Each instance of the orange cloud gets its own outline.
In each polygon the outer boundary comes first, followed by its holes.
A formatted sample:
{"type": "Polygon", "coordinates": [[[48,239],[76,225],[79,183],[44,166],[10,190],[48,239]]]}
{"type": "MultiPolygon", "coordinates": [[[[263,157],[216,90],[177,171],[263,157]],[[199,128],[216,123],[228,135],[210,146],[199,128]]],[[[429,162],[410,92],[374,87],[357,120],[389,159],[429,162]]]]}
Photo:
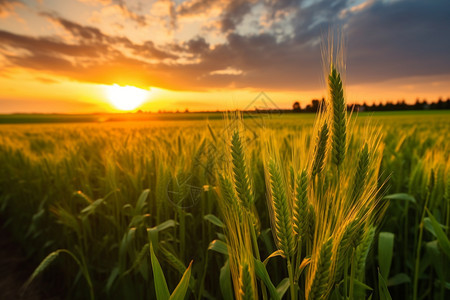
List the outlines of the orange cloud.
{"type": "Polygon", "coordinates": [[[20,1],[16,0],[0,0],[0,18],[5,18],[13,14],[15,14],[15,9],[18,7],[23,6],[23,5],[20,1]]]}

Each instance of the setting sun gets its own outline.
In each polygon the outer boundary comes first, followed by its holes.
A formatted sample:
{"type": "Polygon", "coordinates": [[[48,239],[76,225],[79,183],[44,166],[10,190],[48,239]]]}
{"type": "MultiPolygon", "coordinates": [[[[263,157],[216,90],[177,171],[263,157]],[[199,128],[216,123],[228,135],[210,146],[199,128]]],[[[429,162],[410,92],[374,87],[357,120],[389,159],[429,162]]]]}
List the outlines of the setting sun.
{"type": "Polygon", "coordinates": [[[143,103],[147,99],[150,91],[131,86],[120,86],[114,83],[114,85],[106,87],[107,97],[110,102],[118,109],[122,110],[127,111],[135,109],[143,103]]]}

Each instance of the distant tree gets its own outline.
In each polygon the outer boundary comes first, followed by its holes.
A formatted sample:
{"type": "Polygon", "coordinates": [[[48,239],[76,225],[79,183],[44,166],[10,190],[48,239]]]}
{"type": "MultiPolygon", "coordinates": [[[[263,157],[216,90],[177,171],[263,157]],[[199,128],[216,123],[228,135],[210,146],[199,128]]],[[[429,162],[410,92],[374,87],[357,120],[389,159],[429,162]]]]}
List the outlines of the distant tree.
{"type": "Polygon", "coordinates": [[[397,110],[406,110],[408,109],[408,105],[407,105],[405,100],[403,98],[402,100],[398,102],[396,109],[397,110]]]}
{"type": "Polygon", "coordinates": [[[394,105],[391,101],[387,101],[385,106],[384,109],[384,110],[389,111],[394,110],[394,105]]]}
{"type": "Polygon", "coordinates": [[[368,106],[366,102],[363,102],[363,104],[361,108],[361,111],[367,111],[368,110],[368,106]]]}
{"type": "Polygon", "coordinates": [[[313,111],[311,105],[309,104],[305,107],[305,111],[308,112],[312,112],[313,111]]]}
{"type": "Polygon", "coordinates": [[[419,98],[417,98],[415,103],[413,107],[415,111],[416,110],[420,110],[421,108],[421,103],[419,98]]]}
{"type": "Polygon", "coordinates": [[[311,103],[312,103],[312,108],[313,112],[318,112],[319,108],[319,100],[315,99],[313,99],[311,103]]]}
{"type": "Polygon", "coordinates": [[[293,111],[296,112],[301,112],[301,107],[299,102],[297,100],[293,105],[293,111]]]}

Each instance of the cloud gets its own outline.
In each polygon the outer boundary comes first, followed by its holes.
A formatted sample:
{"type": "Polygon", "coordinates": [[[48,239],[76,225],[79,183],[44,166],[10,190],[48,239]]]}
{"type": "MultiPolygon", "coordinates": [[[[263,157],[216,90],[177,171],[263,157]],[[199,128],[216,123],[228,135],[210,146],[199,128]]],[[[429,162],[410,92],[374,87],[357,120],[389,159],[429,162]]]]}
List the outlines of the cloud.
{"type": "Polygon", "coordinates": [[[121,0],[113,0],[113,1],[120,9],[123,15],[128,18],[134,21],[139,25],[142,27],[146,26],[147,25],[147,21],[145,15],[143,15],[133,12],[125,3],[125,1],[121,0]]]}
{"type": "Polygon", "coordinates": [[[15,9],[18,7],[23,6],[23,3],[17,0],[0,0],[0,18],[4,18],[9,16],[12,14],[14,14],[15,9]]]}
{"type": "MultiPolygon", "coordinates": [[[[106,84],[117,83],[144,87],[155,86],[175,90],[203,90],[228,86],[261,88],[268,89],[306,87],[315,82],[308,72],[304,77],[298,65],[291,63],[296,58],[298,49],[294,44],[278,44],[271,35],[250,36],[250,37],[233,34],[229,35],[226,43],[217,46],[213,49],[201,37],[186,42],[177,48],[184,55],[195,53],[195,57],[185,62],[178,62],[176,55],[157,49],[151,41],[140,44],[135,44],[126,39],[109,36],[95,30],[75,25],[67,21],[62,23],[78,38],[78,44],[70,44],[66,41],[57,41],[44,37],[33,37],[0,31],[0,44],[2,48],[9,47],[17,50],[15,54],[3,54],[10,66],[19,67],[68,78],[73,80],[106,84]],[[237,75],[211,73],[218,70],[235,70],[242,70],[243,74],[239,75],[239,82],[235,82],[237,75]],[[131,55],[113,46],[118,43],[131,51],[131,55]],[[153,55],[157,62],[153,63],[148,62],[147,55],[153,55]],[[293,76],[299,78],[299,82],[291,80],[293,76]]],[[[302,56],[305,69],[311,69],[311,62],[319,61],[318,53],[315,60],[309,55],[302,56]]]]}
{"type": "Polygon", "coordinates": [[[209,73],[211,75],[235,75],[235,76],[243,74],[243,72],[244,71],[240,70],[234,68],[228,67],[226,69],[216,70],[209,73]]]}
{"type": "Polygon", "coordinates": [[[241,24],[246,16],[251,13],[253,7],[258,3],[263,2],[260,0],[189,0],[182,3],[176,8],[176,14],[182,17],[193,17],[204,16],[211,17],[207,15],[213,10],[221,11],[215,23],[216,27],[221,30],[222,33],[230,33],[236,30],[237,26],[241,24]]]}
{"type": "Polygon", "coordinates": [[[140,27],[144,27],[148,25],[146,16],[135,12],[127,5],[126,1],[122,0],[77,0],[80,2],[88,4],[108,6],[115,8],[117,8],[117,11],[125,17],[137,23],[140,27]]]}
{"type": "Polygon", "coordinates": [[[238,25],[242,22],[245,16],[251,12],[252,5],[257,1],[239,0],[231,0],[225,8],[223,14],[222,14],[220,23],[222,32],[227,32],[234,31],[238,25]]]}
{"type": "Polygon", "coordinates": [[[348,22],[347,31],[349,43],[348,50],[348,58],[349,80],[357,82],[381,81],[396,78],[428,75],[449,74],[450,58],[449,52],[450,46],[450,40],[448,36],[448,28],[450,28],[450,6],[446,0],[437,0],[435,1],[400,1],[389,3],[378,2],[352,17],[348,22]]]}
{"type": "Polygon", "coordinates": [[[183,16],[193,16],[206,13],[215,7],[216,5],[221,3],[221,1],[219,0],[189,0],[182,3],[178,6],[176,11],[178,15],[183,16]]]}
{"type": "Polygon", "coordinates": [[[115,36],[110,36],[103,33],[97,28],[89,26],[83,26],[79,24],[60,17],[56,15],[47,13],[40,14],[48,18],[53,22],[62,27],[76,39],[79,43],[84,45],[89,44],[95,45],[95,47],[99,47],[103,46],[102,53],[106,53],[109,48],[116,46],[123,46],[133,50],[133,53],[139,56],[155,59],[178,58],[174,55],[157,49],[157,48],[152,41],[148,41],[141,44],[135,44],[125,37],[115,36]]]}
{"type": "MultiPolygon", "coordinates": [[[[152,86],[174,90],[201,91],[231,87],[264,90],[316,90],[322,87],[322,75],[320,44],[320,37],[334,24],[341,24],[347,33],[348,47],[348,84],[358,84],[416,76],[448,74],[450,41],[445,30],[450,27],[450,8],[444,0],[437,0],[431,3],[416,0],[391,2],[369,1],[353,9],[345,0],[335,0],[331,6],[328,1],[260,1],[258,10],[247,1],[235,0],[191,0],[178,6],[176,14],[185,16],[198,14],[213,7],[225,7],[217,20],[221,30],[220,42],[212,42],[206,35],[162,44],[149,40],[137,43],[126,37],[106,34],[96,27],[84,26],[54,14],[42,14],[69,33],[69,38],[27,36],[0,30],[0,50],[8,66],[25,68],[74,80],[94,83],[132,85],[143,87],[152,86]],[[277,32],[279,24],[272,23],[258,31],[243,32],[241,28],[250,14],[273,16],[281,20],[292,28],[292,34],[286,35],[277,32]]],[[[173,0],[163,0],[167,8],[176,9],[173,0]]]]}
{"type": "Polygon", "coordinates": [[[28,36],[11,33],[6,31],[0,30],[0,42],[1,40],[0,48],[4,49],[8,47],[16,49],[26,50],[29,53],[46,56],[53,55],[59,55],[57,54],[66,55],[72,57],[81,57],[81,56],[94,58],[99,56],[107,50],[107,46],[101,44],[96,46],[85,44],[75,44],[77,45],[68,44],[45,37],[36,38],[28,36]]]}

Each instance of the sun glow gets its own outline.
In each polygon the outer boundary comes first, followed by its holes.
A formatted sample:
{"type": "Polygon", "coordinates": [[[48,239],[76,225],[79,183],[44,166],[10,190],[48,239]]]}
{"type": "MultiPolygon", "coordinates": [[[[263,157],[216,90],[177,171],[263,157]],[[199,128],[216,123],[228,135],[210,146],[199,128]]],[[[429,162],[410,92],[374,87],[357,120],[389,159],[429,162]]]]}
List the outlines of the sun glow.
{"type": "Polygon", "coordinates": [[[149,91],[132,86],[120,86],[116,84],[106,87],[107,96],[110,102],[118,109],[125,111],[129,111],[135,109],[143,103],[149,96],[149,91]]]}

